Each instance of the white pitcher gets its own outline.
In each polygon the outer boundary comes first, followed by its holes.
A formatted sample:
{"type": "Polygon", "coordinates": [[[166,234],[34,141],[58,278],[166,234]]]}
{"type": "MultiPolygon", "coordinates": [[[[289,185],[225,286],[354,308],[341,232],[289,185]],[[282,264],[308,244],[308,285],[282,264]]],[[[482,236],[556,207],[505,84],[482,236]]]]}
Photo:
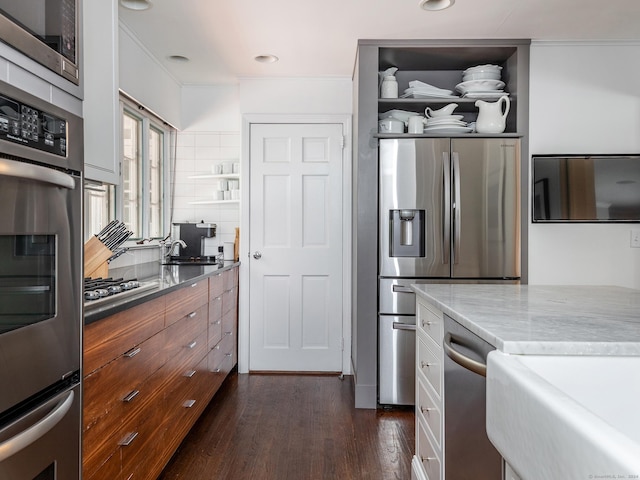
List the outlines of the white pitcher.
{"type": "Polygon", "coordinates": [[[495,134],[504,132],[506,125],[506,120],[510,107],[510,101],[507,95],[500,97],[497,101],[492,103],[481,100],[475,101],[475,106],[479,108],[479,113],[476,122],[476,133],[493,133],[495,134]],[[504,113],[503,110],[503,103],[504,105],[504,113]]]}

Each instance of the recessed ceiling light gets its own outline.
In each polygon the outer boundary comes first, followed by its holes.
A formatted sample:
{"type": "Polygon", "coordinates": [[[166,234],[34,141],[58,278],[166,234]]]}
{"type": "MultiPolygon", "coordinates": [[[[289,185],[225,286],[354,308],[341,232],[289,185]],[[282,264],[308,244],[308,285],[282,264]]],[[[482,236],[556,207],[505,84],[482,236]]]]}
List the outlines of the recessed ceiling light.
{"type": "Polygon", "coordinates": [[[187,62],[191,60],[187,57],[182,55],[171,55],[167,58],[170,60],[177,62],[187,62]]]}
{"type": "Polygon", "coordinates": [[[152,5],[149,0],[120,0],[120,4],[127,9],[140,11],[149,9],[152,5]]]}
{"type": "Polygon", "coordinates": [[[254,58],[255,61],[262,63],[274,63],[278,61],[280,59],[276,56],[271,54],[266,54],[264,55],[259,55],[255,57],[254,58]]]}
{"type": "Polygon", "coordinates": [[[434,11],[443,10],[452,6],[455,2],[455,0],[420,0],[420,7],[425,10],[434,11]]]}

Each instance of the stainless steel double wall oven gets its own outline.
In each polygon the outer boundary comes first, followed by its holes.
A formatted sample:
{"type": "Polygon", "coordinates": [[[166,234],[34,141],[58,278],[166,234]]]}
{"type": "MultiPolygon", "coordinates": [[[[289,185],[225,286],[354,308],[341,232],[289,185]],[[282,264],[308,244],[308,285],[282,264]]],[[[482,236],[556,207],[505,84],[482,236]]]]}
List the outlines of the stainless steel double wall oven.
{"type": "Polygon", "coordinates": [[[72,480],[80,478],[81,464],[80,432],[81,406],[80,378],[82,313],[82,170],[83,160],[82,119],[5,83],[0,81],[0,422],[0,480],[72,480]]]}

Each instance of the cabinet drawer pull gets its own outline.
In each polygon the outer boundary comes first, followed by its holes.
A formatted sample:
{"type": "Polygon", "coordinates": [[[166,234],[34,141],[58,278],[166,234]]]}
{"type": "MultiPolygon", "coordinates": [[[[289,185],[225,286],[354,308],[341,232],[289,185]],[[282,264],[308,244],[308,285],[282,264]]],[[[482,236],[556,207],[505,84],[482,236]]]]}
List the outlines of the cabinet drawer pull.
{"type": "Polygon", "coordinates": [[[135,356],[142,351],[140,347],[136,347],[132,349],[128,351],[123,355],[127,357],[127,358],[131,358],[135,356]]]}
{"type": "Polygon", "coordinates": [[[191,312],[188,316],[188,318],[194,318],[197,314],[197,312],[193,311],[195,312],[191,312]]]}
{"type": "Polygon", "coordinates": [[[194,406],[196,402],[196,400],[191,399],[185,401],[182,406],[186,408],[190,408],[194,406]]]}
{"type": "Polygon", "coordinates": [[[188,350],[189,349],[193,349],[197,345],[197,341],[195,340],[193,341],[187,345],[188,350]]]}
{"type": "Polygon", "coordinates": [[[124,402],[131,402],[140,392],[137,390],[133,390],[133,391],[126,395],[122,400],[124,402]]]}
{"type": "Polygon", "coordinates": [[[214,348],[214,349],[219,350],[220,348],[220,344],[217,344],[214,348]]]}
{"type": "Polygon", "coordinates": [[[421,362],[421,368],[425,369],[423,368],[427,367],[428,368],[436,364],[429,362],[421,362]]]}
{"type": "Polygon", "coordinates": [[[434,408],[430,407],[420,407],[421,411],[423,414],[427,414],[431,411],[435,410],[434,408]]]}
{"type": "Polygon", "coordinates": [[[220,373],[221,369],[222,368],[218,368],[214,370],[214,373],[220,373]]]}
{"type": "Polygon", "coordinates": [[[233,335],[233,332],[231,331],[227,331],[229,332],[225,332],[225,336],[229,336],[233,335]]]}
{"type": "Polygon", "coordinates": [[[195,284],[191,284],[190,287],[195,287],[199,284],[197,283],[193,283],[195,284]]]}
{"type": "Polygon", "coordinates": [[[192,378],[195,374],[196,372],[195,370],[192,370],[185,372],[184,376],[188,378],[192,378]]]}
{"type": "Polygon", "coordinates": [[[118,444],[121,446],[129,446],[134,440],[138,435],[138,432],[132,432],[134,433],[130,433],[121,440],[118,444]]]}
{"type": "Polygon", "coordinates": [[[425,328],[426,326],[430,326],[434,323],[431,321],[424,321],[423,319],[422,323],[422,327],[425,328]]]}
{"type": "Polygon", "coordinates": [[[221,324],[221,320],[216,320],[218,321],[214,322],[214,325],[219,325],[221,324]]]}
{"type": "Polygon", "coordinates": [[[224,355],[226,356],[224,357],[232,357],[232,353],[228,353],[224,355]]]}

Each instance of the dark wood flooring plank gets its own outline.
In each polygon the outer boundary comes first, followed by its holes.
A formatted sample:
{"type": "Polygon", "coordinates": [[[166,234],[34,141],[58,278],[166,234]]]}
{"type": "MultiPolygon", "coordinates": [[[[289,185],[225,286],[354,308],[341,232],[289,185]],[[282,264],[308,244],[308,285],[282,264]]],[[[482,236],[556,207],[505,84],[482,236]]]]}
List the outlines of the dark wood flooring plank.
{"type": "Polygon", "coordinates": [[[353,386],[349,377],[343,381],[334,376],[288,375],[239,375],[232,372],[165,469],[159,480],[187,479],[192,480],[289,480],[364,480],[405,480],[410,478],[410,465],[414,444],[414,417],[412,409],[376,410],[359,410],[354,408],[353,386]]]}

